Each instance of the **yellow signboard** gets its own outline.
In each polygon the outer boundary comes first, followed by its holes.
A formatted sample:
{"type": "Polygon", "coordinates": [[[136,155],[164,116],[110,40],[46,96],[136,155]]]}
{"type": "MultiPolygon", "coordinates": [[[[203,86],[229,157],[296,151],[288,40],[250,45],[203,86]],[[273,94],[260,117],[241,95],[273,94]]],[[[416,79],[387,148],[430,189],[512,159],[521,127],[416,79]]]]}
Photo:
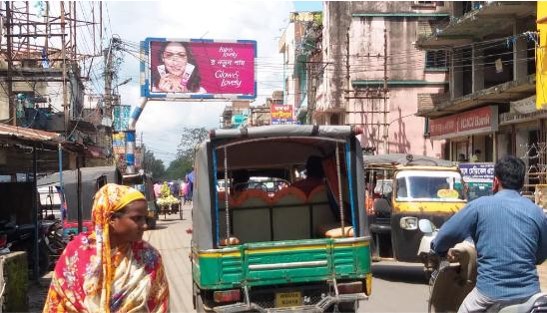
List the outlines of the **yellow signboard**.
{"type": "Polygon", "coordinates": [[[537,28],[539,35],[539,46],[536,46],[536,107],[538,110],[547,109],[547,61],[546,57],[547,41],[547,1],[537,1],[537,28]]]}

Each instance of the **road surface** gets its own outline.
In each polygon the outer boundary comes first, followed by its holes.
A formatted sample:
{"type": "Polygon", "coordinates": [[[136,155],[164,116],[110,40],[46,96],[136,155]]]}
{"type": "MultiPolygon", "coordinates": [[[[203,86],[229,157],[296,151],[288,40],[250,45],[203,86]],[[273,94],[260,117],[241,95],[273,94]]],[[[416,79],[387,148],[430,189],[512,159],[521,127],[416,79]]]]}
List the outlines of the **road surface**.
{"type": "MultiPolygon", "coordinates": [[[[191,234],[187,234],[186,230],[191,227],[190,206],[185,206],[184,211],[184,220],[180,220],[178,215],[168,215],[166,220],[160,215],[157,229],[145,232],[145,239],[158,249],[162,254],[170,286],[171,300],[170,298],[171,312],[194,312],[192,301],[192,284],[191,265],[189,259],[191,234]]],[[[420,265],[402,264],[391,262],[373,263],[373,293],[370,299],[360,305],[359,312],[427,312],[427,300],[428,288],[420,265]]]]}

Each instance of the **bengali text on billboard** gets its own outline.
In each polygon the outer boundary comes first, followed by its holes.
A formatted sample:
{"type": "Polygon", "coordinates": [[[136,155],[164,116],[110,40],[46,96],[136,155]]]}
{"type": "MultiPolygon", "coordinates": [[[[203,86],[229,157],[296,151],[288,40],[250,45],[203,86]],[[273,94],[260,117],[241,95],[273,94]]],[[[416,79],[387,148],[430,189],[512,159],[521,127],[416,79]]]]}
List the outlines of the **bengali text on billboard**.
{"type": "Polygon", "coordinates": [[[273,125],[286,124],[294,124],[294,121],[293,106],[291,105],[271,104],[271,124],[273,125]]]}
{"type": "Polygon", "coordinates": [[[144,43],[145,63],[141,68],[145,73],[141,91],[142,96],[151,98],[208,99],[220,98],[227,99],[252,99],[256,97],[255,61],[256,55],[256,41],[241,40],[235,41],[220,41],[200,39],[183,40],[156,38],[147,38],[144,43]]]}

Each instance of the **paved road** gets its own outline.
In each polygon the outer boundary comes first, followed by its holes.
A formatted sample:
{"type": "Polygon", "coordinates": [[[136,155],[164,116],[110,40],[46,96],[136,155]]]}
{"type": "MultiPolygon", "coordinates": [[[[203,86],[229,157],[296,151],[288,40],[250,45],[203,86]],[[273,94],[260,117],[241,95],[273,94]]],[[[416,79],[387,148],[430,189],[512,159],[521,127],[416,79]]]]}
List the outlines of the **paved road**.
{"type": "Polygon", "coordinates": [[[191,227],[191,211],[189,206],[183,207],[183,220],[180,219],[178,214],[168,215],[166,219],[162,216],[159,218],[156,229],[145,232],[144,239],[146,240],[159,250],[162,256],[166,270],[170,288],[170,304],[171,312],[194,312],[192,301],[192,279],[191,264],[189,260],[190,244],[191,235],[185,231],[191,227]]]}
{"type": "MultiPolygon", "coordinates": [[[[178,215],[167,216],[165,220],[162,215],[159,220],[157,229],[145,232],[145,239],[160,250],[163,257],[170,285],[171,299],[171,312],[194,312],[192,302],[192,288],[191,267],[188,256],[190,249],[190,241],[191,235],[185,231],[191,227],[190,209],[187,205],[184,210],[184,220],[180,220],[178,215]]],[[[427,312],[427,303],[428,287],[423,276],[421,265],[401,264],[391,262],[373,263],[373,294],[369,300],[363,302],[358,312],[427,312]]]]}

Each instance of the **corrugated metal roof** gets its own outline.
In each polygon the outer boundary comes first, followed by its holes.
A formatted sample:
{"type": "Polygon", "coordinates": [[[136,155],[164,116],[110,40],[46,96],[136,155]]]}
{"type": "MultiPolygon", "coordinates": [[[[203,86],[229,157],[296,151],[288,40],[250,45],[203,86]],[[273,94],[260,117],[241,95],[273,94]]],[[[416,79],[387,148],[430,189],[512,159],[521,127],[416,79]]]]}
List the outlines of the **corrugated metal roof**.
{"type": "Polygon", "coordinates": [[[0,137],[15,137],[19,139],[37,142],[50,141],[56,141],[61,142],[60,134],[56,133],[39,130],[28,128],[9,125],[0,123],[0,137]]]}

